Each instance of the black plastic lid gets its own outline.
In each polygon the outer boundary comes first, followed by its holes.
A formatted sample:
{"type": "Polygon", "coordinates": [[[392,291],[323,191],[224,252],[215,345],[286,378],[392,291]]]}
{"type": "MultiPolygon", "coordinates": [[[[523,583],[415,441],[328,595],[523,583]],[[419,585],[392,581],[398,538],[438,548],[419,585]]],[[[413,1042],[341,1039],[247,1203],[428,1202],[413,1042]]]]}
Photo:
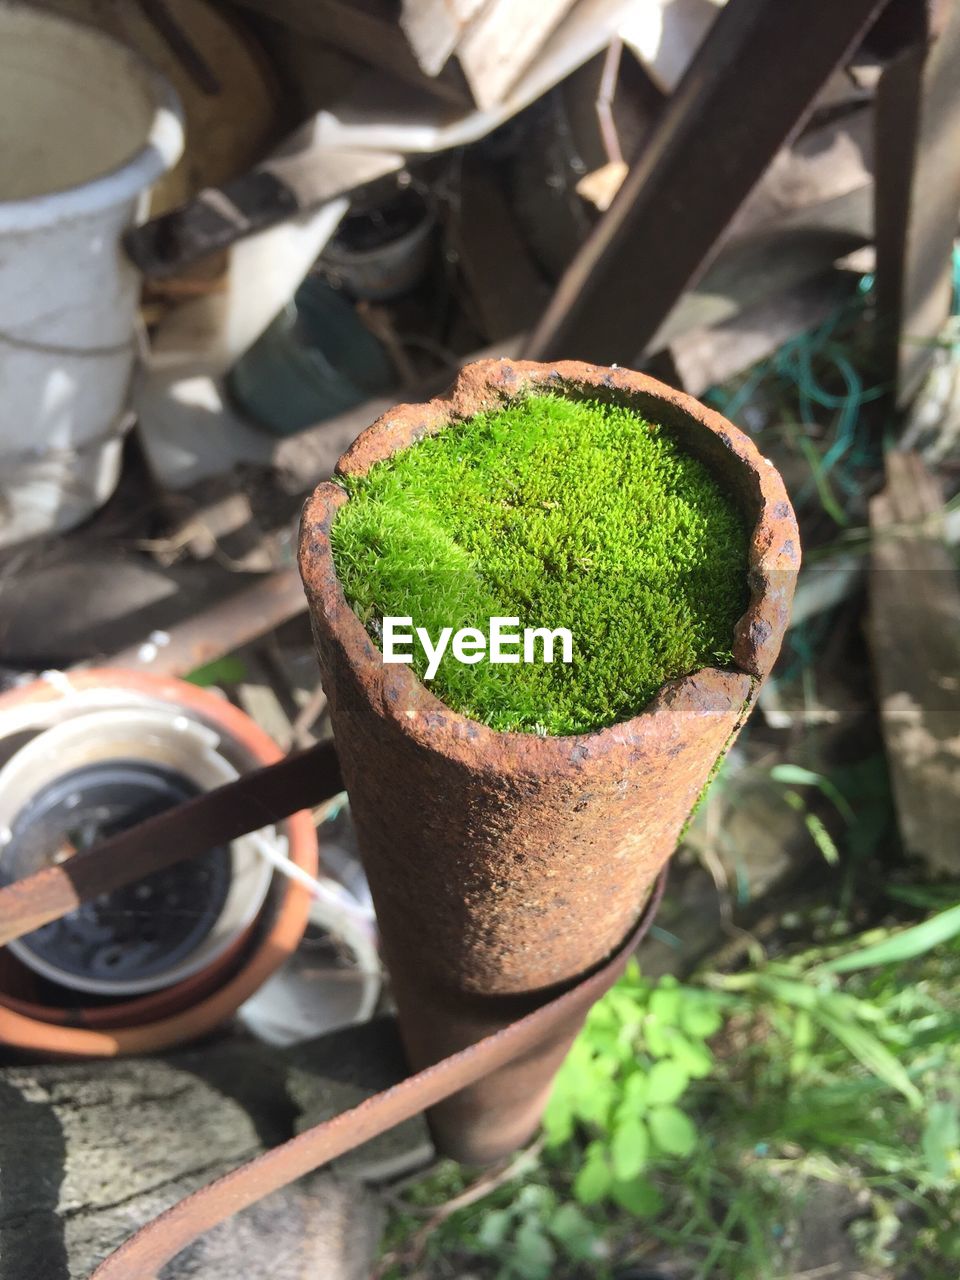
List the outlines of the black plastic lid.
{"type": "MultiPolygon", "coordinates": [[[[230,847],[222,846],[82,905],[75,911],[20,938],[20,947],[63,974],[103,982],[141,982],[166,972],[190,955],[210,933],[225,904],[232,876],[230,847]]],[[[0,850],[0,884],[7,884],[80,854],[98,841],[194,797],[200,789],[180,773],[140,760],[110,760],[74,769],[44,786],[15,817],[10,840],[0,850]]]]}

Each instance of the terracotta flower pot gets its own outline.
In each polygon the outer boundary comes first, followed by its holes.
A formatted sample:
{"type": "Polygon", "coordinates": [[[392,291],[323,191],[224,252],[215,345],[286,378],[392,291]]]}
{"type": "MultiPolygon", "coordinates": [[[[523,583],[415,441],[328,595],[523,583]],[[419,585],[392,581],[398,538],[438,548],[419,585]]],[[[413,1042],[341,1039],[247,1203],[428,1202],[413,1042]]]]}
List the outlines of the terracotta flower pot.
{"type": "MultiPolygon", "coordinates": [[[[256,921],[208,966],[168,988],[110,1003],[68,1008],[43,1002],[38,996],[35,977],[5,950],[0,949],[0,1045],[60,1055],[108,1056],[159,1051],[207,1033],[229,1019],[240,1005],[258,990],[297,947],[306,927],[311,898],[306,889],[276,875],[271,892],[256,921]]],[[[52,725],[75,707],[134,704],[176,707],[216,730],[240,772],[277,762],[283,754],[271,738],[246,715],[222,697],[178,679],[112,668],[58,674],[0,694],[0,733],[12,736],[52,725]]],[[[302,810],[279,824],[287,838],[290,858],[312,876],[318,873],[317,839],[311,812],[302,810]]]]}
{"type": "MultiPolygon", "coordinates": [[[[348,494],[335,482],[320,485],[304,511],[299,558],[310,605],[322,676],[411,1064],[417,1069],[475,1041],[591,971],[621,943],[635,922],[719,756],[736,735],[779,651],[800,561],[796,521],[779,475],[741,431],[691,398],[638,373],[568,362],[550,365],[502,360],[468,365],[447,395],[423,405],[398,406],[369,428],[340,459],[337,473],[355,475],[443,427],[536,388],[623,403],[670,428],[728,489],[751,524],[748,608],[736,626],[730,670],[704,669],[665,685],[640,715],[596,732],[562,737],[498,732],[459,715],[438,700],[406,665],[387,665],[343,596],[330,547],[330,527],[348,494]]],[[[554,1073],[571,1040],[545,1045],[535,1060],[513,1064],[433,1110],[429,1120],[442,1150],[470,1163],[494,1159],[524,1141],[536,1126],[554,1073]]]]}

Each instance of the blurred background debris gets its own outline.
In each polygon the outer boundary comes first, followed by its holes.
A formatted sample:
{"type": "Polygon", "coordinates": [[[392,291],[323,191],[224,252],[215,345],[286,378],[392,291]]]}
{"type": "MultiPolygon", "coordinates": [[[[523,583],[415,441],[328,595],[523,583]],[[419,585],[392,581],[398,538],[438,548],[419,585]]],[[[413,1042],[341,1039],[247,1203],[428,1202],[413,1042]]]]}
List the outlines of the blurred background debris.
{"type": "MultiPolygon", "coordinates": [[[[395,403],[435,395],[476,355],[582,358],[643,368],[712,404],[751,435],[784,476],[801,523],[805,560],[787,644],[759,707],[689,827],[632,999],[647,1020],[677,979],[740,1001],[712,1042],[712,1075],[683,1077],[704,1140],[693,1159],[665,1158],[628,1205],[578,1196],[585,1147],[562,1146],[476,1180],[433,1161],[423,1124],[412,1124],[214,1236],[175,1265],[173,1276],[255,1273],[282,1234],[291,1252],[270,1274],[349,1276],[628,1276],[954,1280],[959,1264],[960,1085],[955,1014],[956,939],[854,980],[858,1030],[825,1047],[783,993],[765,1004],[748,981],[820,983],[838,948],[957,910],[960,803],[960,253],[960,1],[950,0],[337,0],[3,0],[0,24],[0,380],[0,881],[12,881],[54,841],[65,859],[102,833],[331,734],[293,553],[300,504],[359,431],[395,403]],[[884,1021],[906,1080],[855,1035],[884,1021]],[[830,1133],[784,1119],[781,1098],[834,1116],[830,1133]],[[153,749],[133,752],[121,729],[131,715],[153,749]],[[748,1143],[733,1121],[750,1113],[770,1127],[748,1143]]],[[[266,833],[267,849],[233,842],[204,870],[204,911],[179,917],[180,876],[165,872],[142,897],[111,896],[24,947],[0,950],[0,1041],[14,1045],[0,1074],[0,1252],[5,1280],[81,1276],[135,1226],[209,1177],[400,1076],[369,899],[344,798],[266,833]],[[61,1036],[118,1034],[198,1009],[210,1011],[136,1063],[44,1063],[61,1036]],[[100,1176],[113,1122],[101,1103],[106,1088],[131,1100],[130,1151],[100,1176]],[[303,942],[265,963],[285,909],[299,900],[303,942]],[[42,1192],[50,1143],[64,1148],[64,1185],[42,1192]],[[160,1049],[203,1032],[213,1039],[169,1056],[160,1049]],[[185,1119],[173,1143],[166,1100],[185,1119]]]]}

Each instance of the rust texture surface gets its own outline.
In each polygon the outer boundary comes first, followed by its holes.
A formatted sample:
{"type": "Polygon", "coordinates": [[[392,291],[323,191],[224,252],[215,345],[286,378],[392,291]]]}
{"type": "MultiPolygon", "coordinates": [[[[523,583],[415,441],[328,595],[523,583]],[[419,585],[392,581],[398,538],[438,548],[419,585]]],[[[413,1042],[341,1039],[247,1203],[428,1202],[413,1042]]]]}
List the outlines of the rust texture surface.
{"type": "MultiPolygon", "coordinates": [[[[672,428],[732,492],[752,526],[748,571],[751,601],[735,632],[733,670],[706,669],[667,684],[640,715],[594,733],[561,737],[496,732],[445,707],[406,665],[387,665],[342,595],[330,547],[330,526],[348,496],[336,482],[320,485],[305,509],[301,537],[301,563],[337,746],[376,907],[411,1064],[418,1069],[479,1039],[594,968],[615,950],[634,924],[716,760],[739,729],[781,646],[799,560],[796,521],[779,476],[743,433],[696,401],[641,374],[569,362],[547,364],[484,361],[465,368],[448,394],[423,405],[401,405],[370,427],[340,459],[339,473],[362,474],[378,461],[455,421],[537,386],[630,404],[645,416],[672,428]]],[[[524,1140],[533,1127],[568,1040],[546,1047],[538,1060],[513,1068],[509,1081],[495,1074],[430,1117],[440,1146],[463,1159],[490,1159],[524,1140]]]]}

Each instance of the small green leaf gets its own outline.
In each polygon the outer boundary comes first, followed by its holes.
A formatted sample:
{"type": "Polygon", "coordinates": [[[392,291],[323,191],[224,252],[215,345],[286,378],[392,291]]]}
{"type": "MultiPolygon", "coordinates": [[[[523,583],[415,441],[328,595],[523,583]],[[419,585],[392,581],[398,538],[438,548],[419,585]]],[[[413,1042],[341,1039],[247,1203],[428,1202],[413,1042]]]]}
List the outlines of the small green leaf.
{"type": "Polygon", "coordinates": [[[631,1180],[646,1166],[650,1143],[648,1130],[640,1119],[629,1119],[615,1130],[611,1143],[610,1150],[614,1175],[619,1180],[631,1180]]]}
{"type": "Polygon", "coordinates": [[[593,1053],[586,1037],[580,1036],[575,1041],[565,1059],[562,1070],[564,1075],[589,1076],[593,1069],[593,1053]]]}
{"type": "Polygon", "coordinates": [[[244,661],[235,655],[227,655],[196,668],[184,677],[188,682],[204,688],[216,685],[232,685],[241,683],[247,678],[248,672],[244,661]]]}
{"type": "Polygon", "coordinates": [[[651,1183],[644,1179],[636,1179],[628,1182],[614,1181],[610,1189],[610,1195],[619,1204],[630,1212],[640,1217],[652,1217],[658,1214],[663,1206],[663,1200],[658,1190],[651,1183]]]}
{"type": "Polygon", "coordinates": [[[813,1018],[832,1034],[871,1072],[890,1086],[900,1092],[915,1108],[921,1105],[922,1097],[901,1063],[874,1034],[853,1021],[847,1021],[819,1009],[813,1011],[813,1018]]]}
{"type": "Polygon", "coordinates": [[[840,854],[836,844],[821,819],[815,814],[807,813],[804,818],[805,824],[811,837],[828,865],[837,865],[840,860],[840,854]]]}
{"type": "Polygon", "coordinates": [[[681,996],[679,990],[674,986],[665,986],[661,984],[652,992],[649,1003],[649,1012],[660,1021],[669,1025],[675,1025],[679,1018],[681,996]]]}
{"type": "Polygon", "coordinates": [[[617,1089],[610,1081],[599,1079],[594,1081],[592,1088],[578,1097],[575,1104],[576,1113],[583,1121],[603,1129],[608,1127],[609,1118],[617,1098],[617,1089]]]}
{"type": "Polygon", "coordinates": [[[810,1051],[813,1044],[814,1024],[809,1012],[805,1010],[799,1010],[794,1017],[792,1031],[792,1049],[790,1059],[790,1073],[795,1076],[799,1075],[806,1069],[811,1056],[810,1051]]]}
{"type": "Polygon", "coordinates": [[[575,1204],[569,1202],[561,1205],[549,1221],[548,1228],[551,1235],[561,1246],[567,1256],[574,1260],[586,1260],[594,1255],[598,1236],[598,1229],[582,1212],[575,1204]]]}
{"type": "Polygon", "coordinates": [[[678,1108],[671,1106],[652,1108],[647,1118],[652,1136],[658,1147],[667,1154],[678,1156],[688,1155],[694,1148],[697,1138],[696,1131],[689,1117],[678,1108]]]}
{"type": "Polygon", "coordinates": [[[650,1015],[643,1021],[643,1039],[646,1047],[651,1056],[658,1058],[667,1056],[671,1050],[665,1026],[654,1015],[650,1015]]]}
{"type": "Polygon", "coordinates": [[[513,1207],[519,1212],[527,1214],[532,1213],[541,1216],[552,1213],[556,1205],[557,1197],[554,1191],[548,1186],[533,1182],[521,1187],[516,1196],[513,1207]]]}
{"type": "Polygon", "coordinates": [[[715,1034],[723,1024],[723,1018],[719,1010],[714,1004],[688,997],[682,1004],[680,1014],[680,1024],[683,1031],[689,1035],[699,1039],[705,1039],[715,1034]]]}
{"type": "Polygon", "coordinates": [[[823,993],[813,983],[779,976],[770,972],[765,972],[758,975],[757,986],[778,1003],[811,1011],[822,1005],[823,993]]]}
{"type": "Polygon", "coordinates": [[[960,1149],[960,1107],[956,1100],[952,1102],[935,1102],[931,1104],[922,1136],[922,1152],[932,1175],[938,1182],[946,1182],[950,1176],[953,1164],[960,1149]]]}
{"type": "Polygon", "coordinates": [[[621,1024],[629,1026],[638,1025],[643,1015],[643,1009],[635,994],[615,988],[608,994],[607,999],[611,1008],[621,1024]]]}
{"type": "Polygon", "coordinates": [[[669,1050],[674,1059],[685,1069],[690,1077],[695,1079],[704,1078],[710,1074],[713,1068],[713,1057],[705,1045],[700,1041],[692,1042],[676,1032],[672,1032],[668,1038],[669,1050]]]}
{"type": "Polygon", "coordinates": [[[664,1059],[654,1064],[647,1076],[647,1101],[651,1105],[674,1102],[686,1089],[690,1079],[690,1075],[684,1066],[674,1059],[664,1059]]]}
{"type": "Polygon", "coordinates": [[[849,825],[856,823],[856,815],[849,802],[831,779],[823,775],[792,764],[785,763],[774,766],[770,771],[770,776],[776,781],[786,784],[816,787],[828,799],[849,825]]]}
{"type": "Polygon", "coordinates": [[[564,1068],[555,1081],[542,1118],[545,1141],[548,1147],[556,1147],[561,1146],[570,1140],[574,1132],[575,1114],[574,1108],[576,1093],[571,1087],[564,1068]]]}
{"type": "Polygon", "coordinates": [[[587,1148],[584,1162],[574,1180],[573,1187],[574,1195],[580,1203],[588,1205],[597,1203],[607,1195],[612,1181],[612,1176],[602,1144],[594,1143],[587,1148]]]}
{"type": "Polygon", "coordinates": [[[508,1210],[492,1210],[483,1215],[478,1232],[478,1240],[486,1249],[496,1249],[504,1243],[514,1215],[508,1210]]]}
{"type": "Polygon", "coordinates": [[[850,521],[833,491],[828,473],[814,443],[808,436],[802,433],[792,438],[810,467],[817,494],[824,511],[841,527],[846,528],[850,521]]]}
{"type": "Polygon", "coordinates": [[[545,1143],[548,1148],[555,1148],[563,1146],[572,1139],[574,1128],[574,1118],[572,1108],[566,1099],[551,1099],[544,1112],[542,1121],[543,1125],[545,1143]]]}
{"type": "Polygon", "coordinates": [[[635,1114],[640,1114],[646,1109],[648,1101],[648,1075],[641,1070],[636,1070],[628,1077],[624,1086],[624,1104],[629,1106],[635,1114]]]}
{"type": "Polygon", "coordinates": [[[510,1262],[515,1274],[525,1280],[547,1280],[551,1276],[556,1256],[555,1250],[549,1239],[539,1228],[533,1220],[528,1219],[521,1224],[514,1238],[510,1262]]]}
{"type": "Polygon", "coordinates": [[[637,1112],[629,1103],[625,1102],[620,1104],[615,1110],[612,1117],[611,1127],[611,1131],[615,1131],[622,1126],[632,1123],[640,1119],[642,1113],[637,1112]]]}
{"type": "Polygon", "coordinates": [[[784,763],[773,766],[770,770],[770,776],[773,780],[787,784],[798,785],[810,785],[818,787],[823,780],[823,776],[811,770],[789,763],[784,763]]]}

